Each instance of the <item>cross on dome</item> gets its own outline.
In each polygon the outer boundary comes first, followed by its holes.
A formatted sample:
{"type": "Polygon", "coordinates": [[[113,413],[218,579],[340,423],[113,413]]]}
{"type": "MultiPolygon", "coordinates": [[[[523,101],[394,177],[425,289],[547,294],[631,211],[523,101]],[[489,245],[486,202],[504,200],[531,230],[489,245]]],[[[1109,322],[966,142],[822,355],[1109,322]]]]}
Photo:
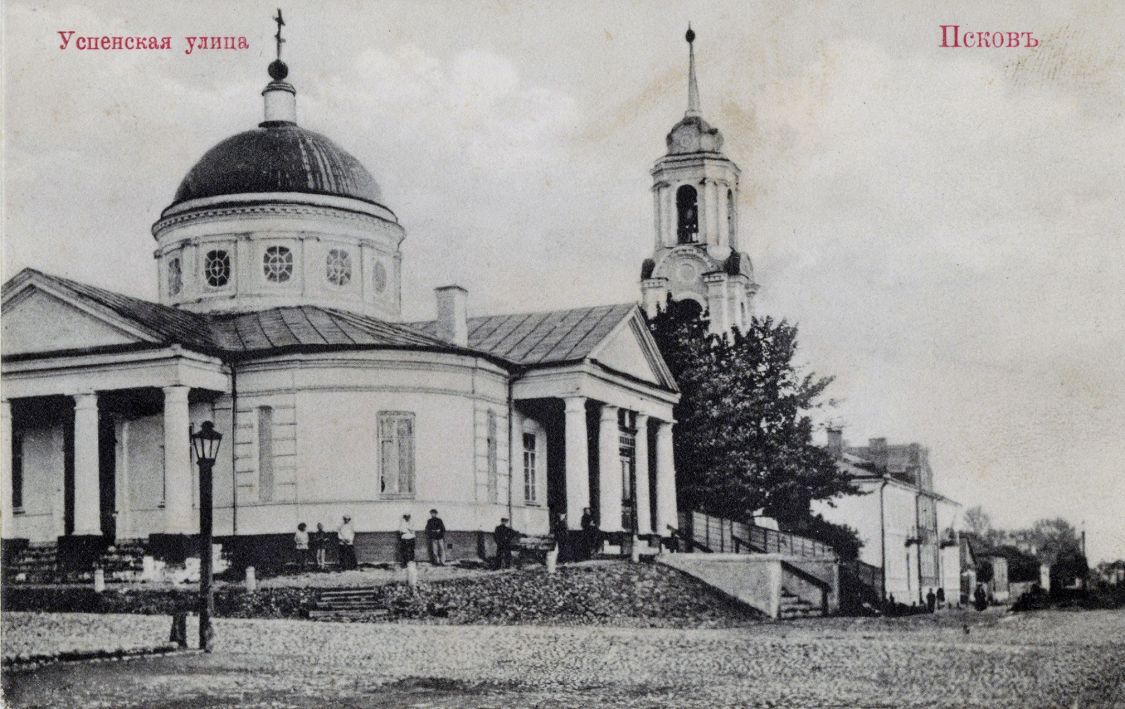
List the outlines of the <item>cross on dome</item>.
{"type": "Polygon", "coordinates": [[[288,74],[288,67],[281,59],[282,44],[286,42],[282,35],[282,28],[285,24],[281,9],[278,7],[276,17],[272,18],[277,24],[277,33],[275,34],[276,46],[276,59],[268,66],[268,72],[272,79],[279,82],[284,80],[288,74]]]}

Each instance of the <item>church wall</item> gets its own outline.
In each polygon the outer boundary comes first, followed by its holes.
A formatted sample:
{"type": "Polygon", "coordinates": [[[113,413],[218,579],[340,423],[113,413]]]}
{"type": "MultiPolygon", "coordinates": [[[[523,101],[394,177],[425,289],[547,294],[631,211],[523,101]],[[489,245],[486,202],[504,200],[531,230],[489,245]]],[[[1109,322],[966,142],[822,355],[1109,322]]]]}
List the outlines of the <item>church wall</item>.
{"type": "Polygon", "coordinates": [[[549,464],[547,430],[544,422],[525,412],[520,411],[518,407],[513,412],[513,434],[511,444],[513,500],[511,523],[514,529],[524,533],[543,535],[548,533],[550,529],[548,494],[548,477],[547,473],[549,464]],[[536,441],[535,452],[535,502],[527,501],[524,474],[524,453],[523,438],[524,434],[533,435],[536,441]]]}
{"type": "MultiPolygon", "coordinates": [[[[343,514],[351,514],[359,533],[395,530],[403,513],[412,513],[414,523],[421,529],[431,507],[438,508],[450,531],[491,530],[507,512],[509,459],[506,372],[482,360],[431,352],[386,351],[279,358],[243,366],[238,373],[238,425],[236,435],[239,534],[289,534],[299,522],[336,529],[343,514]],[[379,412],[413,413],[415,490],[413,495],[383,495],[380,490],[379,412]],[[273,491],[271,499],[261,499],[260,408],[269,407],[272,413],[273,491]],[[495,496],[489,495],[488,412],[494,412],[496,443],[495,496]]],[[[229,524],[229,510],[216,512],[216,525],[229,524]]]]}
{"type": "Polygon", "coordinates": [[[23,512],[14,516],[12,527],[15,537],[26,538],[32,541],[54,541],[63,531],[62,511],[63,507],[64,445],[62,424],[21,428],[23,457],[23,512]]]}
{"type": "Polygon", "coordinates": [[[182,221],[156,225],[160,247],[156,255],[161,287],[161,302],[199,311],[315,304],[363,312],[392,320],[400,319],[398,249],[404,233],[400,226],[388,220],[390,213],[367,205],[387,218],[357,214],[337,207],[356,205],[349,200],[311,197],[324,205],[292,205],[285,208],[256,206],[206,210],[184,217],[182,221]],[[207,284],[204,274],[206,252],[213,249],[226,250],[232,263],[229,283],[217,287],[207,284]],[[292,259],[291,277],[281,283],[265,277],[263,257],[270,246],[289,248],[292,259]],[[327,259],[332,248],[348,253],[350,276],[346,283],[333,283],[328,279],[327,259]],[[176,293],[168,267],[177,258],[182,276],[180,290],[176,293]]]}
{"type": "Polygon", "coordinates": [[[119,422],[117,429],[117,437],[120,444],[117,475],[119,481],[124,477],[127,481],[126,498],[129,512],[126,520],[119,513],[118,534],[123,537],[135,536],[162,531],[164,526],[164,511],[162,507],[164,496],[163,424],[162,416],[158,414],[119,422]]]}

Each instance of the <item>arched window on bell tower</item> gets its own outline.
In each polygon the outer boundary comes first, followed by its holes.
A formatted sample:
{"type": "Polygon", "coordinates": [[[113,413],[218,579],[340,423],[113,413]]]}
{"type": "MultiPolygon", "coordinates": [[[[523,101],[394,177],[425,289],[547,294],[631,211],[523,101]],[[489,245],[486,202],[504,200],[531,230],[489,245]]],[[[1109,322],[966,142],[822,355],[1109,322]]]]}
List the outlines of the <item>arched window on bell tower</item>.
{"type": "Polygon", "coordinates": [[[676,191],[676,200],[678,220],[678,243],[683,244],[694,243],[698,241],[698,197],[696,189],[689,185],[683,185],[676,191]]]}

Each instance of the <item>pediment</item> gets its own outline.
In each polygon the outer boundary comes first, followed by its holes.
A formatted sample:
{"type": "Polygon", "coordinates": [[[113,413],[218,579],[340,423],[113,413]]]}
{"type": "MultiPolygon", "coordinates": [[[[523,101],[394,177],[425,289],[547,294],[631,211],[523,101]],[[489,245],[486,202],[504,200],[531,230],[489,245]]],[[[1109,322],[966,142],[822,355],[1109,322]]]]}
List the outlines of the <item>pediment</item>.
{"type": "Polygon", "coordinates": [[[33,284],[6,298],[0,325],[2,336],[0,340],[0,354],[7,355],[81,350],[132,344],[154,340],[150,336],[111,313],[101,312],[85,304],[33,284]]]}
{"type": "Polygon", "coordinates": [[[639,309],[634,309],[591,353],[590,358],[613,371],[668,389],[676,390],[676,384],[647,328],[639,309]]]}

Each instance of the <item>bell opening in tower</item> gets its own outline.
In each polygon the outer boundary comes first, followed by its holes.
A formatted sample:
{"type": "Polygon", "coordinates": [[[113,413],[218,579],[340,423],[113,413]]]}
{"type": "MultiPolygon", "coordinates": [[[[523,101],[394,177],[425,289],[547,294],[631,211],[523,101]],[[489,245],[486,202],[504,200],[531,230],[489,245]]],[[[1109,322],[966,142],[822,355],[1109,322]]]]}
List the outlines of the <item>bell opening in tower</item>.
{"type": "Polygon", "coordinates": [[[678,243],[683,244],[696,243],[698,239],[698,199],[696,189],[689,185],[683,185],[676,191],[676,199],[678,219],[678,243]]]}

